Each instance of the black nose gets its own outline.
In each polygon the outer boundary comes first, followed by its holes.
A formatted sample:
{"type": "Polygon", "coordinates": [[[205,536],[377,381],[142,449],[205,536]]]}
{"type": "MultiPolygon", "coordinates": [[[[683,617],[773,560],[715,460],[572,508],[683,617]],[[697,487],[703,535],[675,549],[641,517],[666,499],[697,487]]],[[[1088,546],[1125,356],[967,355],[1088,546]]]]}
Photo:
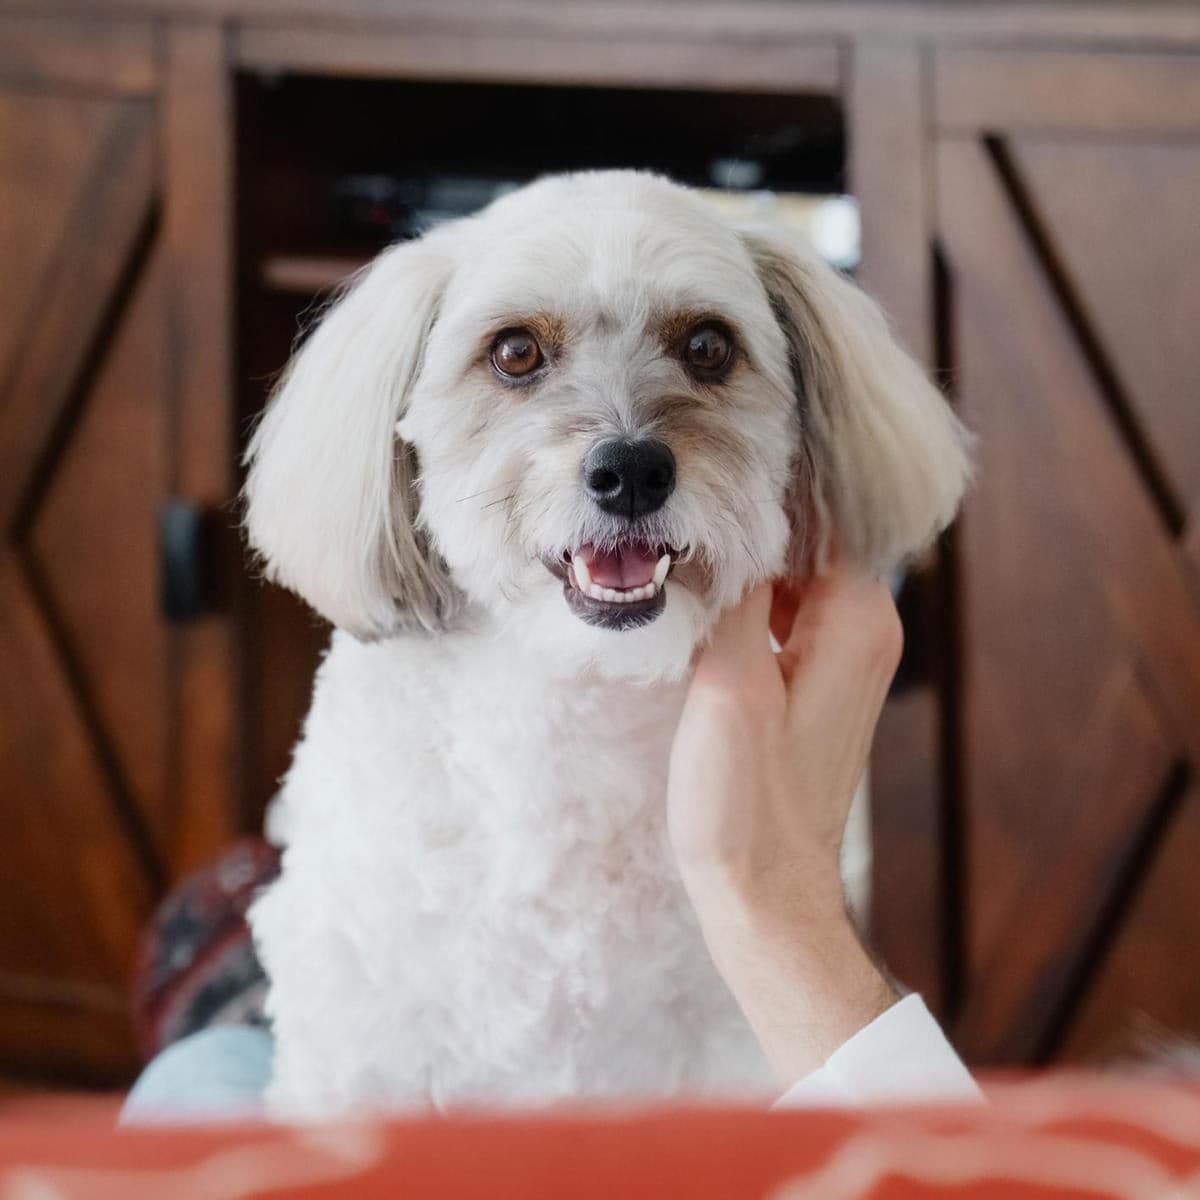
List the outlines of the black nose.
{"type": "Polygon", "coordinates": [[[584,478],[587,489],[599,507],[606,512],[634,518],[658,510],[665,502],[675,486],[675,462],[671,450],[662,442],[645,439],[617,439],[600,443],[593,447],[584,460],[584,478]]]}

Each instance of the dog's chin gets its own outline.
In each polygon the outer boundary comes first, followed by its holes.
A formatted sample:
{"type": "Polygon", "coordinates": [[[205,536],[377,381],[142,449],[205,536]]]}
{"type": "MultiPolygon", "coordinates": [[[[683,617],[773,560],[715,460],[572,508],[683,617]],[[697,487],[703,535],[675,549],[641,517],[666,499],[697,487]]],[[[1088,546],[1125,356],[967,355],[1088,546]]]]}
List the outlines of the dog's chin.
{"type": "Polygon", "coordinates": [[[631,602],[608,602],[585,595],[569,580],[563,580],[563,596],[569,610],[575,617],[589,625],[621,632],[630,631],[654,622],[665,611],[666,591],[663,587],[652,597],[644,600],[631,602]]]}

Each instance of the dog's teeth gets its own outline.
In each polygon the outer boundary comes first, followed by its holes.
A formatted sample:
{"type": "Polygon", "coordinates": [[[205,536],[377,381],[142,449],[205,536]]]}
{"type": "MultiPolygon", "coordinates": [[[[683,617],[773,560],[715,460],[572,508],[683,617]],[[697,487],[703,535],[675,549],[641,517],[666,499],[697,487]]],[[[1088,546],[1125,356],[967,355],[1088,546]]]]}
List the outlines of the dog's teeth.
{"type": "Polygon", "coordinates": [[[669,553],[663,555],[659,560],[656,566],[653,578],[654,588],[660,588],[663,584],[671,567],[671,557],[669,553]]]}
{"type": "Polygon", "coordinates": [[[594,600],[607,603],[628,604],[653,598],[660,589],[660,585],[653,582],[634,588],[618,589],[603,587],[591,581],[584,566],[581,579],[577,574],[577,585],[582,593],[594,600]],[[587,579],[586,586],[581,580],[587,579]]]}
{"type": "Polygon", "coordinates": [[[576,585],[581,592],[589,593],[592,586],[590,575],[587,565],[582,556],[572,556],[572,568],[574,572],[576,585]]]}

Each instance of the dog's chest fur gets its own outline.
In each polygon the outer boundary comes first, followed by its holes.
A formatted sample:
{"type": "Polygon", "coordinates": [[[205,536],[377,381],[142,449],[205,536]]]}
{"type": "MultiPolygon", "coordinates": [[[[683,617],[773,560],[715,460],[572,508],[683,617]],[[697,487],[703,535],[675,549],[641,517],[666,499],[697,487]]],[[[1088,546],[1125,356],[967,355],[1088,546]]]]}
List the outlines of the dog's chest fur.
{"type": "Polygon", "coordinates": [[[362,645],[338,633],[320,672],[313,704],[277,816],[287,846],[282,877],[255,906],[251,920],[272,985],[269,1004],[278,1040],[270,1101],[277,1111],[316,1117],[363,1105],[450,1105],[470,1101],[537,1102],[576,1097],[646,1096],[698,1091],[752,1092],[768,1082],[760,1052],[708,957],[673,863],[666,837],[665,784],[670,741],[682,702],[683,685],[582,684],[562,679],[493,639],[460,635],[362,645]]]}

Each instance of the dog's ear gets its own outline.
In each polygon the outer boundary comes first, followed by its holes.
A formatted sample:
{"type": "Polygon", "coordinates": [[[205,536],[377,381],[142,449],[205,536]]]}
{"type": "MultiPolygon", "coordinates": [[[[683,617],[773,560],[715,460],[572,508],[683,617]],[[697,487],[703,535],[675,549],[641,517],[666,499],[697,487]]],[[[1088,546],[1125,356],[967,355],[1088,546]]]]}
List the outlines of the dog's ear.
{"type": "Polygon", "coordinates": [[[822,567],[833,544],[842,557],[879,573],[922,550],[952,519],[971,475],[970,438],[941,395],[895,338],[881,310],[867,295],[823,261],[802,236],[775,230],[750,230],[743,233],[787,343],[801,420],[802,452],[795,479],[793,568],[799,575],[822,567]]]}
{"type": "Polygon", "coordinates": [[[244,492],[248,539],[263,560],[269,577],[297,592],[330,621],[362,638],[381,637],[407,627],[440,628],[455,600],[454,586],[417,527],[416,455],[394,432],[421,368],[423,350],[451,264],[445,239],[435,235],[388,249],[353,279],[297,352],[278,385],[245,455],[249,470],[244,492]]]}

